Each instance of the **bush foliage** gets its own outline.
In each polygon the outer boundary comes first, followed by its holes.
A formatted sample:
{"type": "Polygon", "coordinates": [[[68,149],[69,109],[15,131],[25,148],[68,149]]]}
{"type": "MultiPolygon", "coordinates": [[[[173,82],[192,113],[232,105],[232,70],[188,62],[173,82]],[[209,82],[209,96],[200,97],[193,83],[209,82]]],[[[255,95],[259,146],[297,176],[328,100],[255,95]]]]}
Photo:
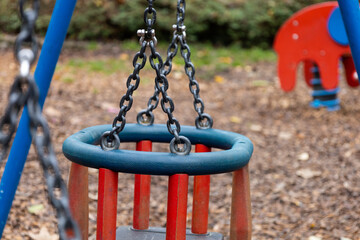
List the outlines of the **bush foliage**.
{"type": "MultiPolygon", "coordinates": [[[[209,1],[199,0],[188,0],[186,14],[187,36],[190,41],[208,42],[225,45],[232,43],[239,44],[244,47],[258,46],[264,48],[270,47],[276,32],[284,21],[295,12],[308,5],[320,2],[324,0],[213,0],[209,1]]],[[[78,0],[77,5],[68,34],[68,38],[82,40],[110,40],[115,39],[120,40],[136,37],[136,30],[144,27],[143,12],[147,4],[145,0],[78,0]]],[[[157,10],[156,36],[160,39],[170,39],[173,24],[176,18],[176,0],[157,0],[154,6],[157,10]]],[[[18,33],[20,24],[16,11],[17,1],[9,0],[0,0],[0,31],[13,34],[18,33]]],[[[41,34],[45,33],[55,1],[42,0],[41,11],[37,24],[37,29],[41,34]]]]}

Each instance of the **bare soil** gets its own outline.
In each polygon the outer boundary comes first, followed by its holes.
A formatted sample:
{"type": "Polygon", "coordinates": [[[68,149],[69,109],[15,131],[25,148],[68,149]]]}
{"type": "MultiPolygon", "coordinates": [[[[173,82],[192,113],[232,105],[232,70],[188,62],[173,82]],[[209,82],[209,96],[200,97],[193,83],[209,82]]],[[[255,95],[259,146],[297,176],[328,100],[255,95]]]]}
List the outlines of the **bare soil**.
{"type": "MultiPolygon", "coordinates": [[[[206,107],[205,111],[214,117],[214,128],[236,132],[249,137],[254,144],[254,153],[250,162],[252,215],[253,219],[253,239],[299,239],[360,240],[360,139],[359,132],[360,106],[356,90],[350,89],[342,80],[340,87],[341,111],[329,112],[325,109],[316,110],[309,107],[310,91],[300,77],[295,91],[286,94],[280,89],[276,75],[276,63],[263,62],[234,68],[227,72],[220,73],[213,79],[199,79],[202,97],[206,107]]],[[[76,51],[66,48],[60,59],[44,109],[44,113],[52,129],[52,137],[64,178],[68,176],[69,162],[62,154],[61,148],[64,140],[73,133],[90,126],[102,124],[110,124],[117,113],[119,100],[125,92],[125,81],[132,71],[130,63],[132,56],[118,48],[110,48],[97,51],[76,51]],[[107,74],[82,68],[75,69],[67,63],[74,57],[84,60],[96,59],[101,60],[129,58],[129,65],[115,73],[107,74]]],[[[5,240],[22,239],[57,239],[56,234],[57,230],[54,212],[48,203],[42,171],[33,148],[30,152],[3,236],[5,240]],[[45,228],[48,232],[47,238],[40,230],[45,228]]],[[[231,191],[231,174],[212,175],[209,230],[222,233],[227,237],[229,232],[231,191]]],[[[188,88],[188,81],[181,66],[174,66],[174,71],[169,79],[170,85],[169,94],[175,101],[175,117],[184,125],[192,125],[196,116],[188,88]]],[[[151,203],[151,226],[165,226],[167,193],[167,177],[153,177],[151,203]]],[[[119,184],[118,225],[130,225],[132,221],[133,175],[120,173],[119,184]]],[[[0,50],[0,111],[4,111],[9,87],[17,71],[17,66],[10,50],[0,50]]],[[[134,106],[127,116],[128,122],[135,122],[136,113],[145,107],[148,99],[152,94],[154,73],[147,68],[142,74],[144,80],[134,95],[134,106]]],[[[95,239],[97,194],[97,170],[90,168],[90,239],[95,239]]],[[[166,115],[162,113],[160,108],[155,111],[156,123],[166,123],[166,115]]],[[[192,198],[190,184],[189,206],[192,198]]],[[[159,146],[156,151],[164,150],[164,146],[159,146]]],[[[123,145],[125,149],[134,146],[123,145]]],[[[5,167],[1,166],[0,175],[5,167]]],[[[199,69],[199,73],[207,70],[199,69]]]]}

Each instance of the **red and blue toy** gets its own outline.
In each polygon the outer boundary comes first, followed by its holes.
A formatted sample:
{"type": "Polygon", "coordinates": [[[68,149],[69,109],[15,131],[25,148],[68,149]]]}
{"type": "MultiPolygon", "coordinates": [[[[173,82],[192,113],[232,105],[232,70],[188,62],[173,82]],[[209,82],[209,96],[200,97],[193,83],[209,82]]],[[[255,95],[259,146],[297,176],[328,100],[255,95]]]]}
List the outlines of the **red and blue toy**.
{"type": "Polygon", "coordinates": [[[278,55],[278,74],[281,86],[284,91],[290,91],[294,89],[296,81],[296,71],[299,63],[304,62],[304,72],[306,82],[309,86],[314,87],[313,96],[314,100],[311,104],[314,108],[325,106],[330,110],[334,110],[338,109],[339,100],[336,97],[338,90],[339,61],[342,61],[345,69],[347,84],[352,87],[357,87],[359,84],[351,54],[348,39],[337,2],[326,2],[307,7],[296,13],[286,21],[278,32],[275,39],[274,48],[278,55]]]}

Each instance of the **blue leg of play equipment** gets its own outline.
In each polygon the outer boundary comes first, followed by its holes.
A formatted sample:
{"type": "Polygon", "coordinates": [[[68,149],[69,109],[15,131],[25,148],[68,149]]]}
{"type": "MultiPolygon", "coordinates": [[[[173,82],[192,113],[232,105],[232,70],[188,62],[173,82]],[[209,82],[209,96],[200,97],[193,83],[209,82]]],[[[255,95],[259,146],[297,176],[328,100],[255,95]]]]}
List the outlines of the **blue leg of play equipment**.
{"type": "Polygon", "coordinates": [[[312,94],[313,100],[310,104],[311,107],[315,108],[319,108],[326,107],[328,111],[336,111],[340,109],[340,102],[338,98],[337,97],[338,91],[339,93],[339,88],[331,89],[327,90],[323,88],[322,84],[319,69],[318,67],[315,63],[311,70],[313,77],[311,80],[311,85],[312,83],[313,89],[312,94]]]}
{"type": "Polygon", "coordinates": [[[351,50],[354,61],[358,74],[360,73],[360,30],[359,25],[360,27],[360,14],[359,1],[357,0],[338,0],[339,5],[344,22],[344,23],[349,40],[351,50]]]}
{"type": "MultiPolygon", "coordinates": [[[[39,87],[40,95],[39,104],[43,106],[60,53],[77,0],[57,0],[48,29],[39,59],[35,73],[35,78],[39,87]]],[[[16,191],[24,166],[32,140],[29,131],[29,116],[26,108],[25,108],[19,124],[18,130],[13,143],[9,156],[0,184],[0,238],[1,238],[16,191]]]]}

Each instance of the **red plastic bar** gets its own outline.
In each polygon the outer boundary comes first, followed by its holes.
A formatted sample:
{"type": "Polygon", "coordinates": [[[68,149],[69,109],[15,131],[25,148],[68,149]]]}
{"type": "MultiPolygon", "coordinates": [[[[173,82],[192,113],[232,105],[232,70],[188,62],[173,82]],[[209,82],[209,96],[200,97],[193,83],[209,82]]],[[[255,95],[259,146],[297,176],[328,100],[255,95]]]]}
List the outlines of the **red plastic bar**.
{"type": "Polygon", "coordinates": [[[232,195],[231,215],[230,236],[230,240],[250,240],[251,238],[252,225],[251,224],[251,207],[250,194],[249,173],[248,166],[243,167],[243,168],[233,172],[232,195]]]}
{"type": "MultiPolygon", "coordinates": [[[[199,234],[207,234],[208,220],[209,203],[210,181],[210,175],[205,175],[203,176],[195,176],[194,179],[193,205],[192,220],[192,233],[199,234]]],[[[211,152],[211,148],[201,144],[196,144],[195,148],[195,152],[211,152]]]]}
{"type": "Polygon", "coordinates": [[[99,169],[99,181],[98,194],[97,229],[97,240],[116,240],[116,228],[117,206],[117,201],[118,179],[118,173],[107,169],[99,169]]]}
{"type": "MultiPolygon", "coordinates": [[[[133,228],[139,230],[144,230],[149,228],[149,219],[150,199],[150,195],[151,175],[141,175],[137,174],[135,175],[134,198],[133,224],[133,228]]],[[[152,152],[152,142],[147,140],[137,142],[136,147],[136,151],[147,151],[152,152]]]]}
{"type": "Polygon", "coordinates": [[[169,177],[168,203],[167,214],[166,240],[186,240],[186,228],[187,206],[188,184],[188,178],[189,178],[187,174],[176,174],[169,177]]]}
{"type": "Polygon", "coordinates": [[[75,163],[71,163],[68,185],[69,199],[70,208],[74,218],[78,224],[81,232],[82,239],[88,239],[89,215],[89,210],[88,187],[88,168],[81,165],[75,163]]]}

